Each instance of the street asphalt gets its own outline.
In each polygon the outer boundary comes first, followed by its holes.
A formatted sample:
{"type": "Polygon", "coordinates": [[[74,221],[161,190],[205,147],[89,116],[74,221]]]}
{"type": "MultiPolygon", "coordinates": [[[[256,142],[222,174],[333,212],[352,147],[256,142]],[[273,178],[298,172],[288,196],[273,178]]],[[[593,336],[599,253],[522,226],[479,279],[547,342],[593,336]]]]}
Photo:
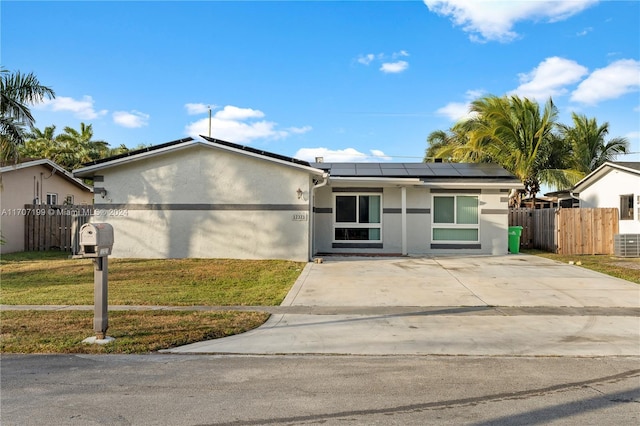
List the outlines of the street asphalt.
{"type": "Polygon", "coordinates": [[[579,267],[525,254],[498,256],[405,257],[398,258],[362,257],[327,257],[320,263],[309,263],[281,305],[270,310],[274,315],[262,326],[245,334],[178,347],[162,352],[178,354],[306,354],[373,355],[576,356],[640,356],[640,285],[579,267]]]}

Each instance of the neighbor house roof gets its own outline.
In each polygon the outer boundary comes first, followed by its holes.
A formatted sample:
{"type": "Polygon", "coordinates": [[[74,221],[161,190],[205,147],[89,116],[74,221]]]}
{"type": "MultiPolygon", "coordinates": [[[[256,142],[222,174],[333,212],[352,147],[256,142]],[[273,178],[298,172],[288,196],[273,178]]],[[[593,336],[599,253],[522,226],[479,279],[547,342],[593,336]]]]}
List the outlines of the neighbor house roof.
{"type": "Polygon", "coordinates": [[[640,162],[606,162],[581,180],[573,187],[572,192],[578,193],[597,181],[613,170],[620,170],[630,174],[640,177],[640,162]]]}
{"type": "Polygon", "coordinates": [[[322,170],[312,168],[308,162],[258,149],[252,148],[213,138],[201,136],[204,140],[198,140],[190,137],[169,142],[129,152],[115,156],[83,164],[84,167],[73,171],[75,176],[84,177],[89,177],[101,170],[128,163],[196,146],[203,146],[209,148],[221,149],[256,158],[260,158],[284,165],[300,168],[317,175],[323,175],[322,170]]]}
{"type": "Polygon", "coordinates": [[[0,168],[0,173],[5,173],[38,166],[50,167],[55,174],[86,191],[93,192],[93,188],[76,178],[70,173],[58,164],[48,159],[38,159],[1,167],[0,168]]]}

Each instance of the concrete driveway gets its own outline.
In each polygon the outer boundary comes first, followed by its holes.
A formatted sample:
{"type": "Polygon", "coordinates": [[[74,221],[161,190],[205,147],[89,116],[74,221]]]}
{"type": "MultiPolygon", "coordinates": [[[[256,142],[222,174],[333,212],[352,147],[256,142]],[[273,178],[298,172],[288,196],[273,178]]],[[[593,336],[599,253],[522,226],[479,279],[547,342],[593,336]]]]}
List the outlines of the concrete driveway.
{"type": "Polygon", "coordinates": [[[507,256],[425,257],[382,258],[329,257],[321,264],[309,263],[283,302],[280,313],[273,315],[262,327],[241,335],[188,345],[167,351],[176,353],[302,354],[306,353],[379,355],[390,354],[420,355],[433,354],[452,355],[555,356],[640,356],[640,286],[579,267],[529,255],[520,254],[507,256]]]}

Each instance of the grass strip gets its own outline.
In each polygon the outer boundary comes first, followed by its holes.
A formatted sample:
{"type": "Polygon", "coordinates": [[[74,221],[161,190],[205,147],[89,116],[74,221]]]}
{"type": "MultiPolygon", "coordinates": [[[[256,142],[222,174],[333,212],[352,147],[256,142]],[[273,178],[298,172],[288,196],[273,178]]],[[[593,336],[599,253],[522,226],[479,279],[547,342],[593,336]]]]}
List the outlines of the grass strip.
{"type": "Polygon", "coordinates": [[[606,255],[563,255],[532,249],[521,250],[523,253],[535,255],[564,263],[574,262],[573,264],[592,270],[635,283],[640,285],[640,258],[623,258],[606,255]]]}
{"type": "Polygon", "coordinates": [[[0,311],[0,352],[25,354],[46,353],[121,354],[145,354],[182,345],[238,334],[256,328],[267,320],[270,315],[260,312],[222,312],[114,311],[109,313],[109,328],[107,334],[117,340],[105,345],[84,344],[82,340],[93,335],[93,312],[85,311],[0,311]]]}

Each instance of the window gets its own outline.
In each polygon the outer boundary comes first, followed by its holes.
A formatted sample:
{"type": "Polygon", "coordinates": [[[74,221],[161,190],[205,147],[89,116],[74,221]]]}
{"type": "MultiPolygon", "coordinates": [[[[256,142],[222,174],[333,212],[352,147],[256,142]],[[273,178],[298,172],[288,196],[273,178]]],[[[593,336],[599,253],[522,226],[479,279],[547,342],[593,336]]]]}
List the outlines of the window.
{"type": "Polygon", "coordinates": [[[57,193],[47,193],[47,197],[46,202],[47,205],[57,205],[57,197],[58,197],[57,193]]]}
{"type": "Polygon", "coordinates": [[[620,195],[620,220],[633,220],[633,216],[634,212],[633,205],[634,202],[633,198],[633,194],[629,195],[620,195]]]}
{"type": "Polygon", "coordinates": [[[433,241],[454,241],[475,242],[479,241],[478,196],[447,195],[449,196],[434,196],[433,201],[433,241]]]}
{"type": "Polygon", "coordinates": [[[64,202],[65,205],[73,205],[74,203],[74,196],[72,195],[67,195],[64,202]]]}
{"type": "Polygon", "coordinates": [[[348,194],[350,195],[335,195],[334,240],[337,241],[357,240],[376,241],[381,241],[381,195],[348,194]]]}

